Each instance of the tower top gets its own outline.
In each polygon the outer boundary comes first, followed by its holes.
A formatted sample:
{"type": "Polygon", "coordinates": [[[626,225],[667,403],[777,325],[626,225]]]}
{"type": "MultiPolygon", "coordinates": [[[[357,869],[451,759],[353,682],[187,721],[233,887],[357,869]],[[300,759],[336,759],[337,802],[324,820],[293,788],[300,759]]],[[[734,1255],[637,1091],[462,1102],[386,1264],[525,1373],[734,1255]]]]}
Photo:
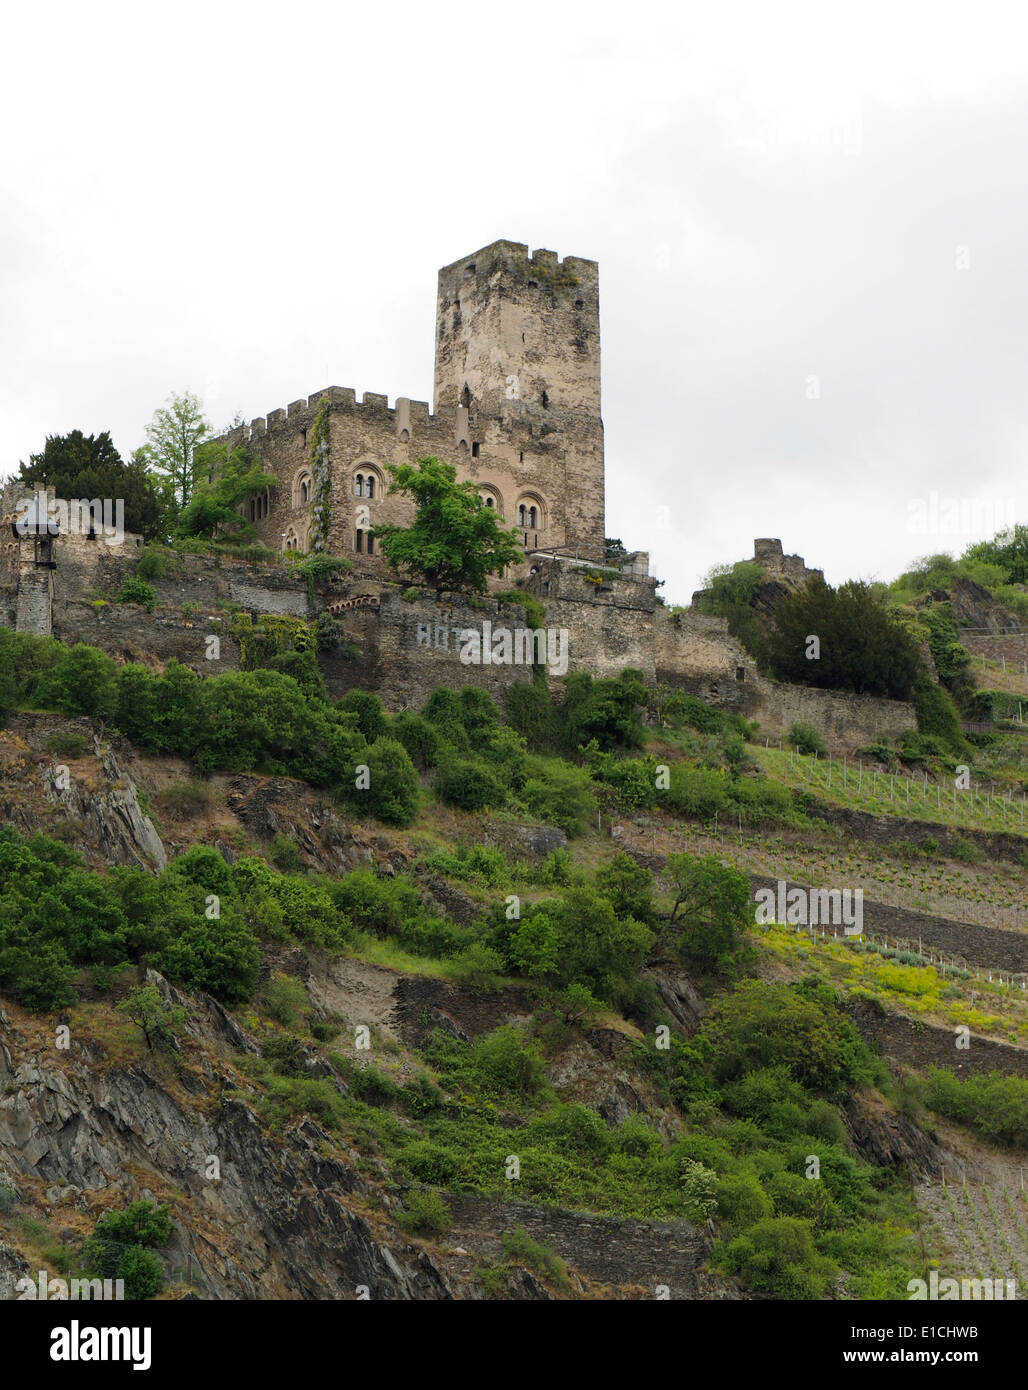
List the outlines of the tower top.
{"type": "Polygon", "coordinates": [[[435,408],[467,405],[494,416],[519,406],[572,412],[600,418],[600,388],[598,269],[597,262],[570,256],[561,261],[556,253],[542,248],[530,253],[527,245],[501,239],[440,269],[438,279],[435,373],[435,408]]]}

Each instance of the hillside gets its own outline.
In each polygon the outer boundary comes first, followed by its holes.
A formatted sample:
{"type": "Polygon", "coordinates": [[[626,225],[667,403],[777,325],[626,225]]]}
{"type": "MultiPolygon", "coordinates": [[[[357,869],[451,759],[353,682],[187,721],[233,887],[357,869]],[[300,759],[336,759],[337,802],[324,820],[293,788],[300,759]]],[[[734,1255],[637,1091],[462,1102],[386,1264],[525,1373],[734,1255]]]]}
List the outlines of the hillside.
{"type": "Polygon", "coordinates": [[[282,675],[228,676],[225,699],[275,698],[275,725],[254,705],[218,765],[181,723],[162,674],[132,689],[163,711],[164,747],[136,744],[107,667],[81,656],[71,683],[66,649],[33,638],[33,675],[21,665],[0,743],[4,832],[0,838],[0,1287],[8,1298],[27,1270],[68,1277],[95,1267],[95,1229],[139,1201],[166,1204],[172,1232],[154,1241],[159,1299],[868,1299],[898,1296],[933,1267],[957,1278],[1021,1278],[1028,1216],[1019,1178],[1028,1141],[1028,842],[1019,820],[1028,746],[1018,731],[997,731],[976,754],[970,788],[953,807],[945,758],[878,746],[843,764],[773,747],[751,726],[688,698],[646,727],[632,680],[584,681],[559,705],[525,691],[504,713],[480,692],[436,692],[420,713],[387,714],[370,695],[289,706],[282,675]],[[754,921],[756,893],[791,889],[863,892],[861,935],[797,920],[754,921]],[[307,718],[323,757],[392,770],[372,802],[321,771],[299,735],[307,718]],[[107,699],[107,719],[68,708],[107,699]],[[583,761],[567,738],[593,745],[583,761]]]}

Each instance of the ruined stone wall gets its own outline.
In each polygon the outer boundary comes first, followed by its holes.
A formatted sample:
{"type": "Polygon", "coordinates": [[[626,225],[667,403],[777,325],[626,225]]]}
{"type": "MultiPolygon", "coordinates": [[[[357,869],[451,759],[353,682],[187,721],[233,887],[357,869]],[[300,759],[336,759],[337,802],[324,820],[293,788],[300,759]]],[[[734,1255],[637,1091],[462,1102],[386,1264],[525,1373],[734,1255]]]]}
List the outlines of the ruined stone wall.
{"type": "Polygon", "coordinates": [[[768,578],[782,577],[796,584],[801,584],[813,576],[823,577],[823,571],[819,569],[811,569],[807,567],[803,558],[797,554],[785,555],[779,538],[759,538],[754,541],[754,551],[753,562],[764,569],[768,578]]]}
{"type": "MultiPolygon", "coordinates": [[[[441,605],[429,590],[405,599],[406,587],[358,572],[321,586],[312,612],[304,578],[287,566],[204,555],[184,555],[154,581],[155,611],[113,601],[123,579],[134,572],[139,552],[134,536],[118,547],[72,535],[55,541],[55,570],[22,563],[3,619],[24,631],[52,634],[64,642],[88,641],[118,659],[162,664],[173,658],[206,675],[237,668],[241,657],[230,630],[232,609],[313,619],[323,609],[333,610],[339,637],[334,649],[318,654],[329,690],[335,696],[355,687],[377,692],[391,709],[418,708],[436,686],[482,686],[500,699],[509,684],[531,678],[531,666],[461,663],[459,634],[467,629],[532,627],[521,607],[447,597],[441,605]],[[221,656],[211,661],[207,638],[218,636],[221,656]]],[[[648,683],[662,681],[759,722],[761,733],[779,737],[797,720],[813,723],[833,751],[846,751],[916,726],[912,708],[901,703],[785,685],[759,677],[747,652],[728,634],[725,620],[688,611],[672,614],[655,602],[655,580],[635,573],[612,574],[589,566],[538,557],[524,588],[544,603],[546,629],[567,630],[567,669],[612,678],[628,667],[640,670],[648,683]]],[[[559,682],[563,672],[550,670],[548,679],[559,682]]]]}
{"type": "Polygon", "coordinates": [[[890,742],[907,730],[916,729],[916,716],[912,705],[899,701],[793,685],[761,678],[757,682],[758,700],[754,717],[759,721],[761,734],[783,736],[794,722],[807,722],[817,728],[831,751],[847,752],[876,741],[890,742]]]}
{"type": "Polygon", "coordinates": [[[658,608],[656,634],[656,679],[696,695],[719,708],[736,712],[758,722],[761,734],[777,737],[785,734],[793,722],[807,722],[816,727],[832,751],[848,751],[878,740],[890,741],[905,730],[917,728],[913,706],[903,702],[787,684],[758,675],[752,656],[728,631],[726,619],[689,610],[673,613],[658,608]]]}
{"type": "Polygon", "coordinates": [[[655,671],[657,680],[699,697],[719,707],[754,717],[759,702],[757,673],[754,661],[742,644],[729,633],[726,620],[720,617],[702,614],[690,609],[673,612],[658,606],[655,615],[655,671]]]}

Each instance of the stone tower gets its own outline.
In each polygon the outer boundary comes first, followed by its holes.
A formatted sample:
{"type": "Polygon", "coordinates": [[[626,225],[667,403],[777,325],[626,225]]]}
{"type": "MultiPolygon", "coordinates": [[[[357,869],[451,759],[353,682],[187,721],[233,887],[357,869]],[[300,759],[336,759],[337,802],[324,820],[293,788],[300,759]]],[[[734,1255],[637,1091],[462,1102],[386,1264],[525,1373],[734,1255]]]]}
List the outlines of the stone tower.
{"type": "Polygon", "coordinates": [[[509,413],[511,405],[577,414],[596,421],[600,420],[600,368],[598,270],[596,263],[568,256],[562,263],[554,252],[539,249],[529,258],[526,245],[501,241],[439,270],[436,321],[435,410],[469,404],[491,414],[509,413]]]}
{"type": "Polygon", "coordinates": [[[528,537],[526,548],[572,550],[590,558],[602,559],[604,534],[604,469],[600,390],[598,268],[595,262],[539,249],[530,256],[525,244],[499,241],[440,270],[438,280],[434,390],[436,415],[457,411],[459,438],[464,433],[471,448],[468,470],[498,485],[506,519],[528,537]]]}

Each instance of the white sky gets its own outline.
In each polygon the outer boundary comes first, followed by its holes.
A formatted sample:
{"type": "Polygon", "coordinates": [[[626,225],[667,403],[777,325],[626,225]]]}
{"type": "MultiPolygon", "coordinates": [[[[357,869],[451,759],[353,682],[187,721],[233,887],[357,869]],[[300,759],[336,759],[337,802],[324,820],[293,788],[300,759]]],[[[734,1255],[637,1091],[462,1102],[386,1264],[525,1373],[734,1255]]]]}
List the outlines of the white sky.
{"type": "Polygon", "coordinates": [[[529,3],[503,9],[456,3],[348,8],[311,3],[97,3],[9,8],[0,103],[0,474],[11,472],[53,432],[109,430],[126,457],[169,391],[197,390],[215,423],[264,414],[329,383],[430,400],[436,269],[499,237],[599,260],[609,534],[651,553],[669,600],[685,602],[710,564],[750,556],[755,535],[775,535],[838,583],[849,576],[891,578],[915,556],[963,545],[1028,512],[1022,501],[1028,406],[1023,382],[1028,361],[1028,17],[1016,4],[714,4],[605,6],[529,3]],[[943,524],[917,534],[910,503],[935,495],[943,524]],[[945,498],[963,504],[966,528],[947,530],[945,498]]]}

